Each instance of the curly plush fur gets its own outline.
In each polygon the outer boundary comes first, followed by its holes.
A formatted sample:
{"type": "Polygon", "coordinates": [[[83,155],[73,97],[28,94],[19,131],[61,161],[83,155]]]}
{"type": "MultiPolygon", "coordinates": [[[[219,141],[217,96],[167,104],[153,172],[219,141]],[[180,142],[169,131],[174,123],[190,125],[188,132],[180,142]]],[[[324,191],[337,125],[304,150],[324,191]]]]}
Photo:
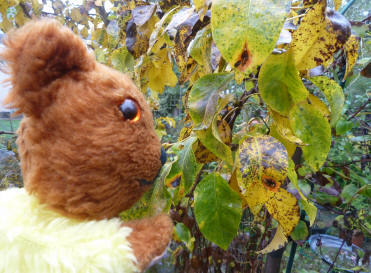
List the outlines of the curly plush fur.
{"type": "MultiPolygon", "coordinates": [[[[28,193],[33,195],[50,208],[66,216],[79,219],[94,220],[116,217],[118,213],[129,208],[148,190],[148,186],[141,186],[139,179],[153,180],[161,167],[161,144],[154,131],[151,111],[147,105],[143,96],[128,77],[95,61],[94,56],[89,53],[82,40],[67,28],[52,20],[43,20],[30,22],[20,29],[9,33],[4,42],[6,49],[0,56],[8,65],[12,90],[4,102],[24,115],[18,133],[18,144],[25,187],[28,193]],[[134,123],[124,119],[119,107],[126,98],[134,100],[139,106],[141,113],[140,120],[134,123]]],[[[163,251],[171,238],[172,224],[168,216],[160,215],[153,219],[144,219],[128,224],[134,229],[129,239],[142,268],[163,251]]]]}

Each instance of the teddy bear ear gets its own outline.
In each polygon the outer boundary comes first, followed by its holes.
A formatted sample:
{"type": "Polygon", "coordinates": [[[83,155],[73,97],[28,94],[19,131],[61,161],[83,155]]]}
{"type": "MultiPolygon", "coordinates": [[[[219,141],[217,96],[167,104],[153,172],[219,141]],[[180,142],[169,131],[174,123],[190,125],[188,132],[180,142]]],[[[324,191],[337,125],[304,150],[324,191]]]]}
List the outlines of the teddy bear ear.
{"type": "Polygon", "coordinates": [[[88,71],[94,68],[95,62],[94,57],[88,52],[87,48],[81,39],[70,30],[54,20],[47,19],[47,20],[32,21],[21,28],[10,32],[4,40],[5,49],[0,54],[0,59],[6,62],[7,71],[10,75],[10,80],[12,85],[12,89],[4,102],[8,107],[18,109],[17,113],[24,113],[27,115],[40,115],[43,109],[50,105],[55,95],[50,92],[57,92],[47,87],[54,81],[64,76],[71,71],[88,71]]]}

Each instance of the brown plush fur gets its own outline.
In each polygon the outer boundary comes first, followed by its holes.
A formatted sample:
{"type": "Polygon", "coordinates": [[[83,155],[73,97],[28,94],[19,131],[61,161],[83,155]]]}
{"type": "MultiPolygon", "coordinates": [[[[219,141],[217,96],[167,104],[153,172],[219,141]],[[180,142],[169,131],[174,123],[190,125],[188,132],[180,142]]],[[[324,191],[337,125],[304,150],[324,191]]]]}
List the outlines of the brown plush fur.
{"type": "Polygon", "coordinates": [[[162,214],[152,218],[149,218],[133,221],[124,225],[134,228],[129,238],[131,245],[134,250],[134,253],[140,263],[139,266],[143,271],[156,256],[161,256],[169,243],[171,239],[172,231],[172,223],[170,219],[167,215],[162,214]]]}
{"type": "MultiPolygon", "coordinates": [[[[18,143],[25,186],[26,190],[54,209],[68,216],[87,219],[98,219],[114,217],[120,212],[129,208],[149,188],[140,186],[138,179],[152,180],[161,168],[160,155],[161,144],[154,131],[151,111],[147,105],[143,96],[128,77],[96,62],[93,55],[89,53],[82,41],[67,28],[52,20],[42,20],[29,23],[20,29],[10,33],[4,42],[6,49],[0,56],[8,64],[12,89],[5,102],[25,115],[18,132],[18,143]],[[139,121],[133,123],[124,119],[119,107],[127,97],[136,101],[140,107],[141,117],[139,121]]],[[[130,225],[135,229],[131,241],[139,261],[143,267],[161,251],[170,239],[172,225],[167,216],[157,216],[157,227],[146,228],[147,220],[130,225]]]]}

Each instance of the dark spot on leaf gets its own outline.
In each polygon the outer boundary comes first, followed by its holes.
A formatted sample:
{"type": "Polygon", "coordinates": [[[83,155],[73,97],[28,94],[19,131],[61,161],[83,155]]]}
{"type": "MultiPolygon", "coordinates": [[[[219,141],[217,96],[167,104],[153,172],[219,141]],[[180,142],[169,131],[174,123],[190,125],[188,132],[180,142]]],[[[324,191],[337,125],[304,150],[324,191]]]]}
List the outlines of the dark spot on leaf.
{"type": "Polygon", "coordinates": [[[248,49],[247,44],[246,42],[243,49],[243,50],[241,54],[238,59],[238,60],[234,65],[234,67],[239,69],[241,72],[245,71],[251,62],[251,54],[248,49]]]}

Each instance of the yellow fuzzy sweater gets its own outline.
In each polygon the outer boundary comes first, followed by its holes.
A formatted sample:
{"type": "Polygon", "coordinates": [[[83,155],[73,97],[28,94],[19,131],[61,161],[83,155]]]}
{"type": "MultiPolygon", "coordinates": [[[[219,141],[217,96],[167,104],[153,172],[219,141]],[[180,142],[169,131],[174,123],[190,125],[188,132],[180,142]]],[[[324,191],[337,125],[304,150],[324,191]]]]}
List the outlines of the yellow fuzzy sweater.
{"type": "Polygon", "coordinates": [[[121,227],[121,221],[117,218],[108,220],[92,221],[81,221],[68,218],[48,209],[35,198],[22,189],[17,188],[0,192],[0,273],[122,273],[137,272],[136,259],[127,239],[131,231],[129,227],[121,227]]]}

